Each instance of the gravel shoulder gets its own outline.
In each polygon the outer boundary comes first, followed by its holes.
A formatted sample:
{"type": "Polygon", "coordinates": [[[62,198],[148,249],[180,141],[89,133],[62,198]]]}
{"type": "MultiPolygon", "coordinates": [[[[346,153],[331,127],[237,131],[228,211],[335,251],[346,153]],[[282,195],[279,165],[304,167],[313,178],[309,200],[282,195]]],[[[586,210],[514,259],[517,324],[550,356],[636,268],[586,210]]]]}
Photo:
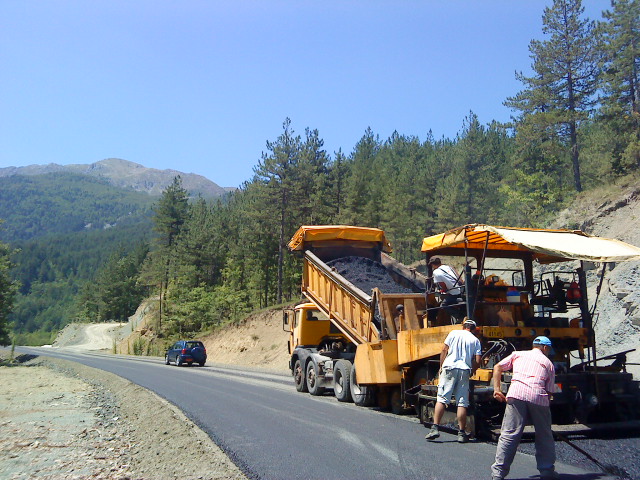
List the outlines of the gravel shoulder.
{"type": "MultiPolygon", "coordinates": [[[[73,362],[24,355],[18,357],[19,362],[9,366],[5,360],[0,367],[0,406],[0,478],[9,480],[30,478],[64,480],[93,478],[126,480],[163,479],[246,479],[244,475],[210,438],[173,405],[151,392],[112,374],[73,362]]],[[[8,359],[8,351],[0,351],[0,358],[8,359]]]]}

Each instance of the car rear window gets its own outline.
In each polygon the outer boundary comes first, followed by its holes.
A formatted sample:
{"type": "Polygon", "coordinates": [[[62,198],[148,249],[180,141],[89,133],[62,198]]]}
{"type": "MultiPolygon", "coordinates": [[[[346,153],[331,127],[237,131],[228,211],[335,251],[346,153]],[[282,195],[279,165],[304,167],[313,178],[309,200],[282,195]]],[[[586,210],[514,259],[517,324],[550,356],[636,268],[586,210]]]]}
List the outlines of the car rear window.
{"type": "Polygon", "coordinates": [[[204,345],[199,341],[192,341],[190,342],[186,342],[186,347],[188,348],[203,347],[204,345]]]}

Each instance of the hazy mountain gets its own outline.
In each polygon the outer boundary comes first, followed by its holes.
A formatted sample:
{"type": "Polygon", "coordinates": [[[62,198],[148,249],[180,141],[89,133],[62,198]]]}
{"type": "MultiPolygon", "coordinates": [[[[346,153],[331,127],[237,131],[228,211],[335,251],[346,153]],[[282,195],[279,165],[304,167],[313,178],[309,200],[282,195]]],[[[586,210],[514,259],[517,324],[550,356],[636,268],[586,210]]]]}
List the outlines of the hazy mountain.
{"type": "Polygon", "coordinates": [[[170,184],[175,176],[181,175],[183,186],[192,196],[201,195],[206,198],[217,197],[228,191],[236,189],[231,187],[222,187],[200,175],[169,169],[161,170],[145,167],[139,164],[122,159],[110,158],[90,164],[83,164],[61,165],[56,164],[38,165],[31,165],[23,167],[10,167],[0,168],[0,177],[19,175],[25,175],[30,176],[61,172],[66,172],[103,178],[116,187],[132,189],[141,192],[145,192],[151,195],[160,195],[165,188],[170,184]]]}

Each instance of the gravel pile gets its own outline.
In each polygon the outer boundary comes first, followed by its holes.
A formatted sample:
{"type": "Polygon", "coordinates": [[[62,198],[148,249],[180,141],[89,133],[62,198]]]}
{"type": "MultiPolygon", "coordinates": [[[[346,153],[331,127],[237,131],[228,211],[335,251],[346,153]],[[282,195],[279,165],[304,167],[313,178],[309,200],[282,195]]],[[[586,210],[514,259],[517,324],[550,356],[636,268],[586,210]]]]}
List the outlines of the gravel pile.
{"type": "Polygon", "coordinates": [[[382,264],[366,258],[354,256],[349,256],[327,262],[327,264],[352,283],[366,293],[371,294],[372,289],[377,287],[384,293],[414,293],[409,289],[404,287],[395,282],[382,264]]]}

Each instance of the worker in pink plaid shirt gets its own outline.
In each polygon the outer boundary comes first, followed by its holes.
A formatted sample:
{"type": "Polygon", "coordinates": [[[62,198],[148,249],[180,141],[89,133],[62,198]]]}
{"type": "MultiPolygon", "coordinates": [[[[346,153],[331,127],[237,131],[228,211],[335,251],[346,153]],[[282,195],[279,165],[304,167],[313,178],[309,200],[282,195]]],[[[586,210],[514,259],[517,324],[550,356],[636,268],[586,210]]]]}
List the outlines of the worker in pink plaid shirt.
{"type": "Polygon", "coordinates": [[[554,440],[551,428],[550,396],[555,390],[555,367],[548,357],[553,352],[551,340],[544,336],[534,338],[532,350],[514,352],[495,366],[493,371],[494,387],[494,399],[507,403],[503,420],[494,463],[491,468],[493,480],[502,480],[507,476],[516,453],[525,425],[532,423],[535,429],[536,460],[541,479],[545,480],[559,478],[554,466],[556,457],[554,440]],[[513,370],[511,383],[506,396],[501,391],[502,372],[513,370]]]}

